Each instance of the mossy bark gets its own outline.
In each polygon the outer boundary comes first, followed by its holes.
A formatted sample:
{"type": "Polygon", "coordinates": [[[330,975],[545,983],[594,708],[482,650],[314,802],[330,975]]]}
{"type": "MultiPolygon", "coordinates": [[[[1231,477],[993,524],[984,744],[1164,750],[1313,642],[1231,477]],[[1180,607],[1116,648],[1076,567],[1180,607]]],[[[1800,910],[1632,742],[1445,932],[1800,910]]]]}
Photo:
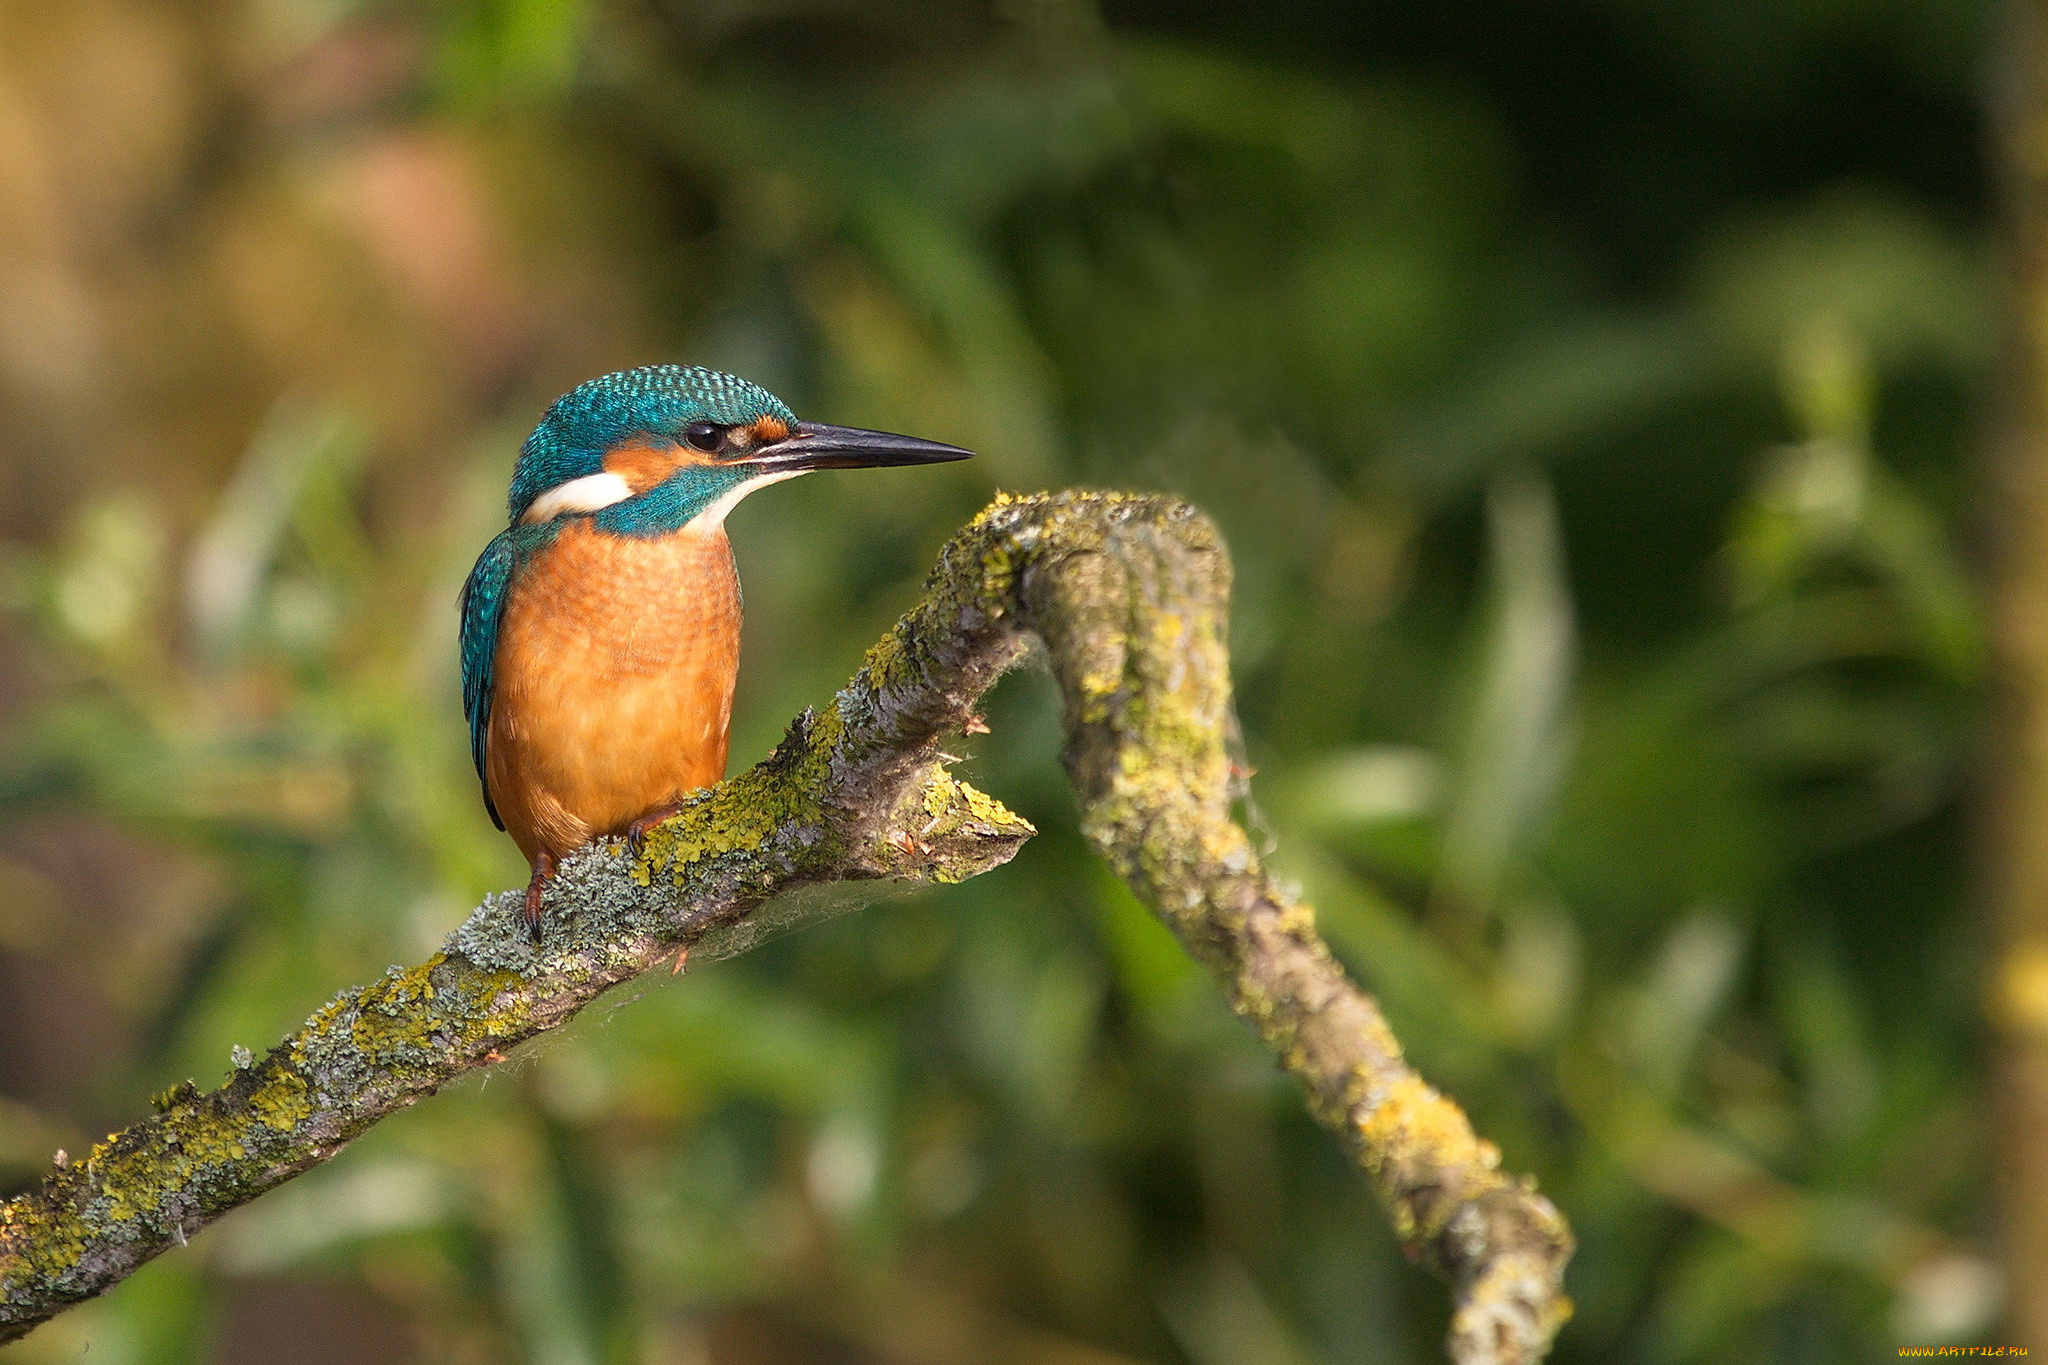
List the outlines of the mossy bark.
{"type": "Polygon", "coordinates": [[[1457,1299],[1448,1348],[1460,1363],[1535,1361],[1570,1311],[1560,1280],[1573,1243],[1562,1217],[1526,1182],[1500,1173],[1498,1151],[1474,1134],[1463,1112],[1411,1072],[1372,1000],[1351,983],[1317,935],[1312,912],[1277,889],[1232,813],[1227,560],[1211,523],[1175,499],[1071,493],[997,501],[947,545],[918,605],[872,649],[857,676],[820,713],[806,712],[767,760],[705,793],[649,835],[637,860],[615,846],[591,847],[567,861],[549,891],[542,942],[527,939],[516,894],[489,897],[429,962],[340,995],[271,1053],[205,1095],[188,1085],[159,1098],[159,1114],[134,1125],[0,1209],[0,1341],[12,1340],[70,1304],[99,1293],[217,1216],[333,1155],[372,1123],[570,1017],[597,995],[710,936],[740,929],[773,895],[801,885],[873,876],[955,882],[1006,862],[1033,830],[991,798],[948,776],[939,740],[969,724],[975,702],[1037,635],[1066,697],[1066,754],[1088,839],[1221,984],[1232,1004],[1307,1088],[1311,1110],[1351,1148],[1412,1250],[1448,1275],[1457,1299]]]}

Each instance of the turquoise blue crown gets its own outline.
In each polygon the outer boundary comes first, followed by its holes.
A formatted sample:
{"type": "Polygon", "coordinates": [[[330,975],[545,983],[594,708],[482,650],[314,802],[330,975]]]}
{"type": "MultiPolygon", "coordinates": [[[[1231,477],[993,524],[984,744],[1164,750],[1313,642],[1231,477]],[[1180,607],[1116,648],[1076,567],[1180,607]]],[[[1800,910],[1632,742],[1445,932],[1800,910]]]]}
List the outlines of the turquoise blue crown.
{"type": "Polygon", "coordinates": [[[510,485],[508,504],[509,518],[515,524],[534,500],[553,487],[602,471],[605,452],[626,441],[648,437],[679,442],[686,427],[699,420],[737,426],[771,416],[793,425],[796,417],[779,399],[748,380],[702,367],[652,365],[613,373],[582,383],[551,404],[524,445],[510,485]]]}

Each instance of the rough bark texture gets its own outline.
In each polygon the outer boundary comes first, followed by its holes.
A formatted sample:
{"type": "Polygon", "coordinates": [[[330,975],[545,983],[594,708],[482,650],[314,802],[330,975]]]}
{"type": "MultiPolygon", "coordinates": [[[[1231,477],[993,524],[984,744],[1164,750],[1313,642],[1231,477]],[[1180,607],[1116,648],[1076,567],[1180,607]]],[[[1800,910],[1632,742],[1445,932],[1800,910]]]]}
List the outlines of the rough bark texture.
{"type": "Polygon", "coordinates": [[[1276,888],[1231,812],[1226,557],[1210,522],[1173,499],[1073,493],[996,502],[947,546],[919,605],[871,650],[859,673],[822,713],[806,712],[767,760],[703,795],[651,834],[638,861],[611,845],[569,859],[550,890],[544,942],[528,943],[515,894],[490,897],[427,963],[338,996],[281,1045],[206,1095],[188,1086],[159,1098],[159,1111],[0,1209],[0,1341],[12,1340],[68,1305],[98,1293],[218,1216],[334,1154],[372,1123],[568,1018],[597,995],[711,936],[744,935],[752,915],[774,894],[804,884],[867,876],[956,881],[1004,863],[1033,830],[994,800],[948,777],[938,741],[968,723],[975,701],[1018,656],[1028,634],[1042,638],[1066,700],[1069,767],[1090,841],[1221,984],[1234,1007],[1308,1090],[1310,1108],[1354,1153],[1411,1249],[1448,1276],[1457,1297],[1448,1350],[1461,1365],[1538,1360],[1570,1311],[1560,1280],[1573,1243],[1562,1217],[1528,1182],[1501,1173],[1497,1149],[1475,1136],[1463,1112],[1409,1070],[1373,1001],[1350,981],[1316,933],[1311,910],[1276,888]]]}
{"type": "Polygon", "coordinates": [[[2015,0],[2004,9],[2007,28],[1995,108],[2010,276],[2001,408],[1991,453],[1990,501],[1998,554],[1992,606],[2000,742],[1993,746],[1996,772],[1985,851],[1989,908],[1997,946],[1985,992],[1998,1038],[1999,1162],[2004,1249],[2009,1281],[2008,1318],[2014,1340],[2048,1346],[2048,575],[2048,2],[2015,0]]]}

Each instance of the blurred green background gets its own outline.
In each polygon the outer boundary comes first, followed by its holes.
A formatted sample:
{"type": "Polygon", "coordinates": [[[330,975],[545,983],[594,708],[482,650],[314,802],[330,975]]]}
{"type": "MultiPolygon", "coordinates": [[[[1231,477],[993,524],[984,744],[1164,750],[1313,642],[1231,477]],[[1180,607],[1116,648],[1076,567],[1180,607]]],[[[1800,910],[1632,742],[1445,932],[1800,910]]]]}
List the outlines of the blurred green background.
{"type": "MultiPolygon", "coordinates": [[[[339,988],[427,954],[480,896],[526,875],[479,805],[454,680],[455,589],[495,528],[515,447],[553,395],[600,371],[668,359],[740,371],[815,417],[962,442],[982,458],[932,471],[818,476],[748,502],[731,520],[749,603],[733,759],[750,763],[912,600],[938,545],[995,491],[1085,484],[1178,491],[1222,523],[1239,571],[1233,645],[1262,835],[1427,1073],[1570,1215],[1580,1241],[1560,1362],[1871,1361],[1908,1342],[1996,1343],[2000,1320],[1969,804],[1986,709],[1985,642],[1965,539],[1995,325],[1981,106],[1993,25],[1975,0],[1299,0],[912,0],[888,6],[821,0],[0,0],[0,1193],[22,1189],[183,1077],[216,1084],[237,1045],[262,1050],[339,988]]],[[[1010,867],[960,888],[819,896],[815,924],[745,956],[621,990],[568,1029],[420,1107],[13,1348],[0,1362],[532,1362],[536,1365],[1364,1365],[1439,1359],[1446,1291],[1403,1257],[1361,1180],[1212,988],[1078,843],[1045,679],[1006,681],[968,770],[1045,831],[1010,867]]]]}

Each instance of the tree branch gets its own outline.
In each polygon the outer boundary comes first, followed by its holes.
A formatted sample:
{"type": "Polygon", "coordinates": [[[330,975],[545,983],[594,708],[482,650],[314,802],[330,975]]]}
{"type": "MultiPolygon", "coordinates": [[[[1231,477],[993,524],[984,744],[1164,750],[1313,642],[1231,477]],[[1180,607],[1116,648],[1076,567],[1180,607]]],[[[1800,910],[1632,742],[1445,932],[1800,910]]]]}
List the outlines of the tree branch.
{"type": "Polygon", "coordinates": [[[600,993],[706,940],[742,936],[771,896],[802,885],[874,876],[956,882],[1006,862],[1033,829],[999,803],[950,777],[938,741],[968,725],[976,699],[1019,657],[1027,634],[1042,638],[1066,700],[1066,759],[1089,840],[1222,985],[1232,1005],[1307,1089],[1312,1113],[1345,1141],[1383,1199],[1404,1242],[1449,1278],[1457,1300],[1448,1346],[1459,1365],[1536,1361],[1570,1311],[1560,1281],[1573,1242],[1564,1220],[1528,1181],[1501,1174],[1497,1149],[1475,1136],[1463,1112],[1411,1072],[1372,1000],[1348,979],[1315,931],[1312,912],[1276,887],[1232,815],[1226,557],[1211,523],[1174,499],[1069,493],[996,502],[947,545],[919,604],[870,651],[859,673],[822,713],[805,712],[768,759],[702,795],[651,834],[637,862],[611,843],[568,859],[551,887],[542,943],[527,941],[516,894],[490,896],[427,963],[339,995],[278,1047],[205,1095],[188,1083],[157,1099],[160,1114],[133,1125],[0,1209],[0,1343],[108,1287],[229,1210],[332,1156],[373,1123],[569,1018],[600,993]]]}

